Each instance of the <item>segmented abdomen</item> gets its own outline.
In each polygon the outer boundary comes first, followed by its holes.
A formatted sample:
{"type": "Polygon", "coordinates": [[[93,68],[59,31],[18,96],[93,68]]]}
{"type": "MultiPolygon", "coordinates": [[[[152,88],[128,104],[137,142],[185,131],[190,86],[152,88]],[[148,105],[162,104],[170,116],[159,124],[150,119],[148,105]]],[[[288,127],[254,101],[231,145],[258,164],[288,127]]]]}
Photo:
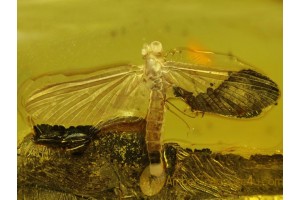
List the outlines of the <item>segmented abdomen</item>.
{"type": "Polygon", "coordinates": [[[163,124],[164,118],[164,111],[165,95],[162,90],[162,82],[160,82],[155,85],[154,89],[151,90],[150,97],[148,112],[146,119],[147,124],[146,125],[146,140],[148,153],[151,165],[152,164],[163,164],[162,161],[162,146],[160,141],[163,124]]]}

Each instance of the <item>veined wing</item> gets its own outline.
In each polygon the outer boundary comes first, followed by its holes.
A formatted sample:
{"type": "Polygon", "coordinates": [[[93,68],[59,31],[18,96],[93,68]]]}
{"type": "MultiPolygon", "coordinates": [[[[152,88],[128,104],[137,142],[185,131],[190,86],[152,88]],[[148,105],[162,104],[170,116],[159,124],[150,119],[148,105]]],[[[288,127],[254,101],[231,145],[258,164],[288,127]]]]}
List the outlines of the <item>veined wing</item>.
{"type": "Polygon", "coordinates": [[[27,81],[19,92],[21,105],[23,112],[29,119],[34,124],[64,125],[66,127],[80,125],[90,125],[97,126],[101,121],[120,116],[138,116],[143,117],[146,115],[149,92],[142,82],[142,66],[135,66],[127,65],[125,66],[111,67],[86,74],[70,75],[59,74],[53,75],[43,76],[36,79],[27,81]]]}
{"type": "Polygon", "coordinates": [[[230,55],[218,54],[210,52],[197,51],[188,49],[183,49],[168,57],[169,61],[165,61],[164,74],[164,78],[167,83],[171,85],[172,91],[169,91],[169,97],[173,96],[182,98],[190,107],[192,112],[208,112],[230,117],[247,118],[258,116],[264,110],[275,104],[281,94],[276,83],[266,76],[256,71],[249,65],[230,55]]]}

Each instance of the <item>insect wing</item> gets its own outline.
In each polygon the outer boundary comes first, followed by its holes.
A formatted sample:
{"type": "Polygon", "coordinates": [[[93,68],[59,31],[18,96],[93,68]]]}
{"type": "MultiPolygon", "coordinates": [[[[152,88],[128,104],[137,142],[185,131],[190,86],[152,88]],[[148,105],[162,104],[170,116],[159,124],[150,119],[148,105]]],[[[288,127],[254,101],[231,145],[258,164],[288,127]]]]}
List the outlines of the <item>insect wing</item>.
{"type": "Polygon", "coordinates": [[[125,65],[127,66],[112,67],[85,74],[70,75],[60,74],[44,76],[27,81],[20,90],[20,103],[23,110],[23,115],[29,119],[33,125],[37,124],[62,125],[66,127],[80,125],[91,125],[96,126],[102,121],[116,117],[125,116],[139,116],[143,117],[146,115],[149,93],[142,80],[142,66],[137,66],[125,65]]]}
{"type": "Polygon", "coordinates": [[[220,54],[209,52],[190,50],[192,49],[183,49],[168,56],[164,68],[164,78],[166,82],[172,86],[168,93],[168,97],[178,97],[184,100],[189,106],[192,112],[207,112],[229,117],[250,118],[257,116],[263,111],[274,105],[280,96],[280,92],[277,85],[269,78],[256,71],[249,65],[230,55],[220,54]]]}

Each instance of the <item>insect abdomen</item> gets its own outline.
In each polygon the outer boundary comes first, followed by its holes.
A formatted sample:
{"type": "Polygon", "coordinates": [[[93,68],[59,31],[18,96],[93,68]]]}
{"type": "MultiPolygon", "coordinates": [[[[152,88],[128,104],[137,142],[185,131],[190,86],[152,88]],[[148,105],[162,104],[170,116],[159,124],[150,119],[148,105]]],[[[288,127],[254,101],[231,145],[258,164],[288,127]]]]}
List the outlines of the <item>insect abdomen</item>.
{"type": "Polygon", "coordinates": [[[147,122],[146,127],[146,139],[147,147],[150,163],[150,173],[153,175],[158,176],[163,172],[162,151],[162,147],[160,139],[163,126],[164,112],[164,108],[165,96],[161,90],[151,90],[150,98],[150,102],[146,119],[147,122]]]}

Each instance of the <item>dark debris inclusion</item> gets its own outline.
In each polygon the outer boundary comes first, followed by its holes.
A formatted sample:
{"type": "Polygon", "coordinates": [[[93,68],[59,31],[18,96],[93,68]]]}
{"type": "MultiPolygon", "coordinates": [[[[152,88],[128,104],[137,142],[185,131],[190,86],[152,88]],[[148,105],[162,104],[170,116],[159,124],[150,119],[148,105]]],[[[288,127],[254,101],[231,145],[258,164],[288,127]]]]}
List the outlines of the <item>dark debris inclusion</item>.
{"type": "MultiPolygon", "coordinates": [[[[145,167],[149,165],[147,150],[145,142],[145,120],[140,118],[123,118],[103,123],[99,130],[89,126],[80,126],[67,128],[62,126],[40,125],[35,126],[34,144],[27,136],[18,147],[18,195],[22,196],[27,199],[36,199],[43,194],[43,190],[50,191],[53,197],[44,199],[63,199],[54,192],[59,191],[65,195],[80,196],[86,199],[102,199],[106,197],[110,199],[120,199],[128,197],[132,199],[168,199],[172,197],[176,199],[205,199],[235,197],[243,195],[268,194],[282,194],[282,155],[253,155],[248,159],[232,154],[213,153],[210,149],[201,149],[197,150],[185,149],[174,143],[167,143],[163,145],[164,161],[167,177],[164,187],[159,193],[152,197],[146,197],[140,189],[139,179],[145,167]],[[86,148],[81,150],[82,154],[74,156],[61,150],[62,145],[66,138],[73,138],[69,144],[76,141],[89,141],[89,143],[83,143],[86,148]]],[[[83,144],[77,143],[71,148],[78,149],[83,144]]]]}
{"type": "Polygon", "coordinates": [[[33,141],[38,144],[42,144],[53,147],[58,147],[63,148],[69,150],[73,153],[79,153],[83,151],[99,131],[92,126],[75,126],[77,127],[72,126],[68,128],[60,125],[55,125],[42,124],[33,126],[34,132],[33,141]]]}
{"type": "MultiPolygon", "coordinates": [[[[96,146],[99,154],[104,155],[111,163],[115,162],[123,165],[138,166],[142,165],[145,167],[149,164],[149,160],[145,140],[145,126],[146,122],[144,119],[135,117],[130,117],[127,119],[116,119],[106,122],[98,129],[92,126],[72,126],[67,128],[61,125],[53,125],[43,124],[34,126],[34,132],[33,141],[37,144],[41,144],[55,150],[56,149],[68,150],[72,154],[84,154],[87,149],[92,149],[96,146]]],[[[165,154],[166,164],[166,170],[169,175],[173,174],[176,161],[176,149],[171,146],[166,146],[164,154],[165,154]]]]}
{"type": "Polygon", "coordinates": [[[266,108],[272,105],[276,105],[276,102],[280,96],[280,92],[276,83],[269,78],[255,71],[249,69],[247,70],[243,70],[236,72],[231,72],[228,79],[224,81],[216,88],[208,87],[206,93],[201,92],[195,95],[190,91],[188,91],[180,87],[173,87],[173,92],[176,97],[180,97],[191,107],[192,111],[207,112],[213,113],[225,116],[241,118],[249,118],[257,116],[266,108]]]}

